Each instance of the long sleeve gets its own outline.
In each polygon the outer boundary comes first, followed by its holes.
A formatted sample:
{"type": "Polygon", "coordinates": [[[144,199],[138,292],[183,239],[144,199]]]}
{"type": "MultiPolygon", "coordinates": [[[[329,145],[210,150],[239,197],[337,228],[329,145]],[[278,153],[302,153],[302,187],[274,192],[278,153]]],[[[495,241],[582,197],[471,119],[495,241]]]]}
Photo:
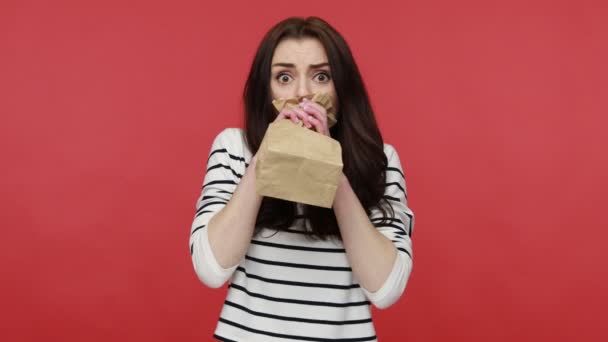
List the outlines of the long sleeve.
{"type": "Polygon", "coordinates": [[[394,217],[390,217],[382,223],[382,212],[375,207],[370,214],[370,220],[379,231],[393,242],[398,251],[392,270],[382,286],[375,292],[370,292],[362,287],[364,293],[377,308],[382,309],[389,307],[397,301],[403,293],[412,270],[413,264],[412,236],[414,224],[414,214],[407,204],[407,191],[404,175],[399,157],[395,149],[390,144],[385,144],[385,150],[388,160],[388,167],[386,173],[386,185],[384,197],[388,200],[395,213],[394,217]]]}
{"type": "Polygon", "coordinates": [[[203,182],[202,192],[196,203],[196,210],[192,224],[189,242],[193,265],[198,278],[206,285],[213,288],[221,287],[233,274],[238,265],[227,268],[221,267],[214,256],[209,243],[207,226],[212,217],[226,206],[243,174],[238,173],[246,166],[244,158],[236,156],[232,151],[234,144],[234,128],[226,128],[215,137],[207,162],[207,167],[203,182]]]}

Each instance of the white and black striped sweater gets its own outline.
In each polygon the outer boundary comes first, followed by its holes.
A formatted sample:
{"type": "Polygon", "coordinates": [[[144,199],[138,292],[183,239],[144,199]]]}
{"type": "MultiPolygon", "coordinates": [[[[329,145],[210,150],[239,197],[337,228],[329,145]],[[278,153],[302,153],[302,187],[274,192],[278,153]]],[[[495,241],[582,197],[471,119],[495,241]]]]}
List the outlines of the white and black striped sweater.
{"type": "Polygon", "coordinates": [[[384,226],[379,224],[382,214],[375,208],[369,217],[378,230],[393,242],[398,251],[398,256],[389,276],[378,291],[371,293],[359,285],[351,269],[342,243],[337,238],[327,241],[313,240],[305,233],[311,226],[301,217],[289,230],[277,232],[266,229],[253,238],[244,258],[238,264],[225,270],[219,265],[210,248],[206,226],[212,216],[225,206],[244,173],[252,156],[246,145],[241,128],[226,128],[214,138],[209,156],[201,194],[196,203],[196,212],[192,225],[189,245],[196,274],[203,283],[212,288],[220,287],[229,279],[229,290],[214,333],[216,339],[224,341],[253,342],[298,341],[377,341],[370,304],[384,309],[396,302],[403,293],[412,269],[412,245],[411,238],[414,222],[413,213],[407,205],[406,184],[398,154],[390,144],[383,144],[388,160],[385,195],[393,207],[396,217],[384,226]]]}

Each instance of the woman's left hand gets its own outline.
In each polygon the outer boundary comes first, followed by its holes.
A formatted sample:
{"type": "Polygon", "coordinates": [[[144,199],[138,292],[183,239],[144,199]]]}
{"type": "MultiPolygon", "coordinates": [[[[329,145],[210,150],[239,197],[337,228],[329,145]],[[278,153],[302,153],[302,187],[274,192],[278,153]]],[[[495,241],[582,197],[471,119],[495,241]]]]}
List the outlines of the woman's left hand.
{"type": "Polygon", "coordinates": [[[304,98],[303,100],[295,110],[299,117],[304,123],[308,123],[316,131],[327,136],[330,136],[330,134],[327,122],[327,113],[324,107],[317,103],[311,100],[304,98]]]}

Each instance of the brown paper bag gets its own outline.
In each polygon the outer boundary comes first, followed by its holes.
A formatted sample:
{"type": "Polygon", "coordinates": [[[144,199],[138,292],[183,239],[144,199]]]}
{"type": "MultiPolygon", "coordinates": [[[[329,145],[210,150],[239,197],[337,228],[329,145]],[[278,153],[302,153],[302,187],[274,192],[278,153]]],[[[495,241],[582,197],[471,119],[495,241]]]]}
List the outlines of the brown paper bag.
{"type": "Polygon", "coordinates": [[[330,94],[317,92],[307,95],[294,98],[286,99],[277,99],[273,100],[273,104],[279,113],[284,107],[291,108],[296,107],[301,102],[303,98],[307,98],[313,101],[318,103],[326,109],[328,122],[328,128],[330,128],[337,123],[336,112],[331,100],[330,94]]]}
{"type": "MultiPolygon", "coordinates": [[[[328,208],[332,207],[343,166],[341,146],[338,141],[302,126],[302,122],[295,124],[289,119],[284,119],[270,124],[263,139],[257,155],[256,172],[256,190],[259,195],[328,208]]],[[[294,102],[298,104],[299,99],[288,99],[276,106],[287,105],[294,102]]]]}

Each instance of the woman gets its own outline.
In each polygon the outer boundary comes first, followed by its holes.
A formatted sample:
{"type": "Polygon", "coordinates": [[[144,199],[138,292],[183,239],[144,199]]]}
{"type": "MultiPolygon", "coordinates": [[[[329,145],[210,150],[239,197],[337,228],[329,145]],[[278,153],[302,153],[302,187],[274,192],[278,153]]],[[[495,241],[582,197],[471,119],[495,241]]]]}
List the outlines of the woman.
{"type": "Polygon", "coordinates": [[[373,341],[377,339],[371,316],[371,305],[384,309],[396,302],[403,292],[412,269],[412,246],[413,212],[407,207],[406,186],[398,154],[391,145],[383,143],[363,82],[347,43],[336,30],[320,18],[287,18],[274,26],[264,37],[255,56],[244,90],[245,129],[226,128],[215,137],[208,159],[208,165],[190,236],[190,249],[196,274],[209,287],[217,288],[229,281],[229,290],[213,337],[223,341],[373,341]],[[268,125],[275,120],[301,120],[307,128],[340,141],[343,153],[343,173],[331,210],[257,195],[255,189],[256,154],[268,125]],[[317,103],[303,100],[297,108],[276,113],[272,106],[272,100],[306,95],[315,92],[330,93],[337,115],[337,123],[328,130],[326,109],[317,103]]]}

